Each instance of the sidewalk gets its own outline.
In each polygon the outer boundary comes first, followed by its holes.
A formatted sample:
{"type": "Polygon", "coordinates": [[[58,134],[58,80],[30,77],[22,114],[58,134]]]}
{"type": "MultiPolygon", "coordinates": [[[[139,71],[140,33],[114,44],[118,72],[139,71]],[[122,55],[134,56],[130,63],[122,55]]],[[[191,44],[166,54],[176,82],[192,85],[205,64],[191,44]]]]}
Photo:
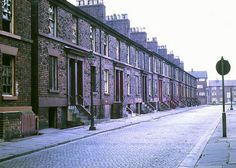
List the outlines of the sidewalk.
{"type": "Polygon", "coordinates": [[[195,166],[195,168],[236,168],[236,110],[226,111],[227,134],[227,138],[223,138],[222,125],[222,121],[219,123],[213,134],[209,140],[198,161],[195,166]]]}
{"type": "Polygon", "coordinates": [[[114,119],[107,121],[102,122],[95,125],[97,130],[93,131],[89,131],[89,126],[82,126],[71,128],[60,130],[62,129],[46,129],[40,131],[41,135],[38,135],[25,138],[16,139],[9,142],[4,142],[0,143],[0,162],[31,153],[45,149],[77,140],[88,137],[98,134],[114,130],[144,122],[151,120],[160,118],[164,116],[172,115],[186,111],[190,109],[202,108],[201,107],[191,107],[181,108],[173,110],[164,111],[151,113],[128,118],[114,119]]]}

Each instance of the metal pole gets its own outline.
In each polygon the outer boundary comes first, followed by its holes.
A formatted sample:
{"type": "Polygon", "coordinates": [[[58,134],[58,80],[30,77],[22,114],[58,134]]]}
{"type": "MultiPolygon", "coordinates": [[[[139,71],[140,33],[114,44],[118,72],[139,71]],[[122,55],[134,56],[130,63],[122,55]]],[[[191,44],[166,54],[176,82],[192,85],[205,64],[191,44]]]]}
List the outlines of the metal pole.
{"type": "Polygon", "coordinates": [[[223,106],[222,119],[223,133],[223,137],[227,137],[226,128],[227,130],[226,125],[226,120],[225,105],[225,98],[224,83],[224,60],[222,56],[221,61],[222,79],[222,100],[223,106]]]}
{"type": "Polygon", "coordinates": [[[231,106],[230,110],[233,110],[233,106],[232,103],[233,99],[232,88],[230,88],[230,94],[231,102],[231,106]]]}
{"type": "MultiPolygon", "coordinates": [[[[94,116],[93,101],[93,78],[92,74],[93,76],[92,71],[93,70],[89,71],[92,73],[90,73],[91,79],[91,90],[90,94],[91,100],[91,111],[90,109],[91,113],[91,124],[89,128],[89,130],[96,130],[96,127],[94,125],[94,116]]],[[[89,67],[92,68],[92,66],[89,67]]]]}

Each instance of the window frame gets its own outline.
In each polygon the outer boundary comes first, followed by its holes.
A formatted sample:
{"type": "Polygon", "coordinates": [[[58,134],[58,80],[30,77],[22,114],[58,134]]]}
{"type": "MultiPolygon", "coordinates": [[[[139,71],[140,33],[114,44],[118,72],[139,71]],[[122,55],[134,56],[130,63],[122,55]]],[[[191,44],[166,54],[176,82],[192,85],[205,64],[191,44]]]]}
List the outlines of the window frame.
{"type": "Polygon", "coordinates": [[[74,16],[73,17],[73,23],[71,29],[72,27],[72,41],[71,39],[72,43],[77,44],[78,44],[79,40],[79,34],[78,29],[79,31],[78,22],[79,24],[78,19],[78,17],[74,16]],[[75,24],[74,22],[75,19],[75,24]]]}
{"type": "Polygon", "coordinates": [[[131,78],[130,74],[127,74],[127,95],[130,96],[131,94],[131,78]]]}
{"type": "Polygon", "coordinates": [[[48,10],[49,18],[48,16],[49,23],[49,27],[48,25],[49,31],[49,33],[48,34],[52,36],[56,36],[55,37],[57,36],[57,7],[53,4],[50,3],[49,6],[48,10]],[[52,12],[53,14],[51,19],[50,15],[50,8],[52,9],[52,12]],[[53,26],[52,31],[50,31],[51,29],[51,22],[53,26]]]}
{"type": "Polygon", "coordinates": [[[104,43],[103,41],[104,53],[102,53],[106,56],[109,56],[109,35],[108,34],[104,32],[104,43]]]}
{"type": "Polygon", "coordinates": [[[58,84],[58,80],[59,82],[58,77],[58,57],[50,55],[49,58],[49,92],[57,92],[59,91],[58,84]]]}
{"type": "Polygon", "coordinates": [[[14,8],[15,8],[15,4],[14,0],[8,0],[5,2],[7,2],[11,1],[10,8],[8,14],[6,11],[6,15],[3,14],[4,12],[4,3],[5,1],[2,1],[2,9],[3,7],[2,13],[2,30],[13,34],[15,33],[14,30],[15,32],[14,27],[15,27],[14,22],[15,13],[14,8]],[[7,23],[5,22],[9,22],[7,26],[7,31],[4,25],[7,23]],[[8,18],[3,19],[5,18],[3,17],[7,15],[9,15],[8,17],[10,18],[6,19],[8,18]]]}
{"type": "Polygon", "coordinates": [[[2,84],[3,88],[2,95],[4,97],[9,97],[16,96],[16,88],[15,73],[15,57],[14,55],[4,54],[3,52],[2,56],[2,75],[1,73],[2,77],[2,84]],[[3,76],[4,70],[5,68],[9,68],[11,71],[10,82],[12,83],[8,84],[4,84],[5,82],[3,81],[9,81],[6,79],[4,80],[4,74],[3,76]],[[3,59],[6,57],[10,57],[10,64],[12,65],[3,65],[4,61],[3,59]],[[10,85],[10,89],[9,93],[4,93],[4,85],[10,85]]]}
{"type": "Polygon", "coordinates": [[[109,94],[109,71],[110,70],[106,69],[104,71],[104,94],[109,94]]]}

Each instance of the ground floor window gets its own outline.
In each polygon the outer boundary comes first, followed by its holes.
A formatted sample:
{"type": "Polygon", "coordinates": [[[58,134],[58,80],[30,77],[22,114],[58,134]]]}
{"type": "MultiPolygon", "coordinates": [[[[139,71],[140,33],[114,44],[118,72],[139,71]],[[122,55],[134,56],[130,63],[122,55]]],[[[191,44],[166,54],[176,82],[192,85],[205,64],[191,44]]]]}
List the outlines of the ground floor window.
{"type": "Polygon", "coordinates": [[[2,61],[3,65],[2,63],[2,76],[3,82],[2,80],[3,90],[3,95],[14,95],[14,88],[15,90],[14,86],[15,84],[14,73],[15,61],[14,56],[9,55],[5,54],[3,54],[2,61]]]}

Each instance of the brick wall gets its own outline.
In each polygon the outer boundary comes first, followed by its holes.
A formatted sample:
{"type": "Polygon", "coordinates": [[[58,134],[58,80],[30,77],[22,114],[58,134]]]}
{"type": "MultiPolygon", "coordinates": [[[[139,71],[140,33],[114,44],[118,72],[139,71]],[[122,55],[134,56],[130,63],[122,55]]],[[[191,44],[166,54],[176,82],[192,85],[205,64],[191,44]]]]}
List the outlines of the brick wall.
{"type": "Polygon", "coordinates": [[[0,112],[0,139],[6,140],[10,139],[23,137],[25,136],[32,135],[36,133],[35,116],[33,112],[0,112]]]}

